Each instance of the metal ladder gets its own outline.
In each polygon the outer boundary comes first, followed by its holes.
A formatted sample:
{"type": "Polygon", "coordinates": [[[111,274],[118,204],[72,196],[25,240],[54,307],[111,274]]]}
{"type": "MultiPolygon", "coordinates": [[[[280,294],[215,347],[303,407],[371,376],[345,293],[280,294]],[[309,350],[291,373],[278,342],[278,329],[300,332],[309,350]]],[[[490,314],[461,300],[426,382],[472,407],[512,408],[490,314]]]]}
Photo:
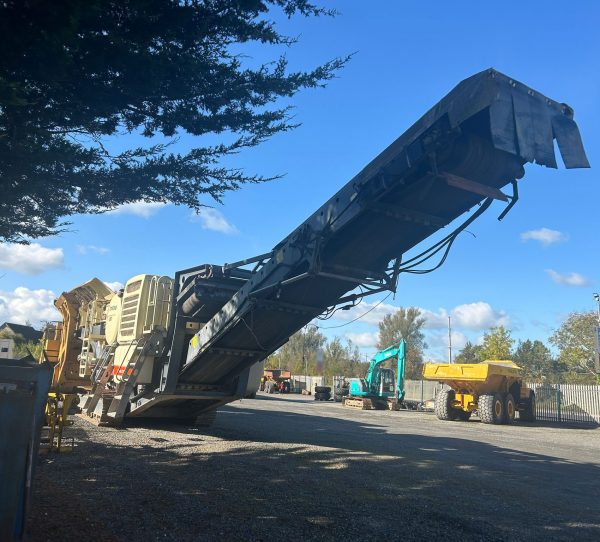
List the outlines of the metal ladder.
{"type": "Polygon", "coordinates": [[[104,350],[102,356],[92,373],[92,379],[94,383],[91,392],[91,398],[84,407],[87,414],[92,415],[105,390],[108,381],[112,375],[112,371],[114,364],[114,353],[117,347],[117,344],[112,344],[104,347],[104,350]]]}
{"type": "Polygon", "coordinates": [[[107,411],[106,416],[116,424],[121,423],[126,413],[129,402],[135,390],[138,376],[149,352],[153,351],[157,356],[160,351],[163,340],[163,332],[158,330],[150,334],[142,336],[137,342],[134,353],[124,369],[122,378],[117,387],[116,392],[107,411]]]}

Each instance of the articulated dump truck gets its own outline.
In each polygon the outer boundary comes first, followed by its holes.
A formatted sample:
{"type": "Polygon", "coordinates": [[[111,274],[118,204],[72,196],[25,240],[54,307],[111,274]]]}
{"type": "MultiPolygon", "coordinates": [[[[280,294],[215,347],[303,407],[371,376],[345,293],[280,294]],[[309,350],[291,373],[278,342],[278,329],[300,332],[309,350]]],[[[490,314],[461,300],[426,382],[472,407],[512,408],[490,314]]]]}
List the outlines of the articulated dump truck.
{"type": "Polygon", "coordinates": [[[418,266],[439,255],[442,264],[455,238],[498,199],[506,205],[498,217],[502,219],[518,199],[518,180],[523,177],[526,162],[557,168],[553,140],[557,141],[566,168],[589,167],[572,109],[496,71],[488,69],[469,78],[458,85],[315,212],[269,252],[231,264],[205,264],[176,272],[173,279],[144,274],[129,280],[121,294],[112,295],[105,307],[105,338],[92,369],[81,352],[79,369],[92,384],[84,409],[116,424],[133,417],[196,419],[209,420],[216,407],[251,393],[260,371],[255,370],[263,359],[283,345],[291,335],[319,315],[330,316],[335,309],[352,307],[365,295],[395,290],[400,273],[423,271],[418,266]],[[442,239],[415,257],[403,258],[405,253],[473,208],[473,212],[442,239]],[[509,195],[500,190],[506,186],[513,187],[509,195]]]}
{"type": "Polygon", "coordinates": [[[448,421],[468,421],[473,413],[477,412],[481,421],[488,424],[510,424],[514,422],[518,411],[520,421],[536,421],[535,393],[522,380],[520,367],[510,360],[489,360],[481,363],[469,364],[447,364],[425,363],[423,370],[424,378],[446,384],[448,388],[439,391],[436,397],[434,410],[438,419],[448,421]]]}

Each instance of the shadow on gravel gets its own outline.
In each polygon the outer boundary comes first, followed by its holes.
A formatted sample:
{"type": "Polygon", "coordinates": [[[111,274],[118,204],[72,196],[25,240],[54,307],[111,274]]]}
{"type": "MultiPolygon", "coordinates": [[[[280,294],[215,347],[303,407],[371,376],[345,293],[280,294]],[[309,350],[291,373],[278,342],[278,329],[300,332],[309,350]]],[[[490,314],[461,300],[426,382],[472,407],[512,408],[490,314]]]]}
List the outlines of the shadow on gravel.
{"type": "Polygon", "coordinates": [[[386,433],[384,426],[323,416],[261,410],[225,408],[212,431],[164,426],[126,432],[80,425],[70,434],[80,441],[74,453],[43,459],[38,469],[29,540],[147,541],[154,540],[192,541],[265,540],[435,540],[459,537],[462,541],[489,540],[596,540],[600,539],[600,470],[599,465],[575,463],[542,454],[524,453],[467,439],[386,433]]]}

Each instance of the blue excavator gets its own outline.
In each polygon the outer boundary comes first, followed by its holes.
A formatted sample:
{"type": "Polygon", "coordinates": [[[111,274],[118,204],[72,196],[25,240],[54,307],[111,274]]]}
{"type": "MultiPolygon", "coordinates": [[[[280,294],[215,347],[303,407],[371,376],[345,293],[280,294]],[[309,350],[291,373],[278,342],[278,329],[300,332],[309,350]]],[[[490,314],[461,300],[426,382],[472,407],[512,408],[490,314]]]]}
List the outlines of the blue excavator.
{"type": "Polygon", "coordinates": [[[405,393],[404,385],[406,342],[402,340],[379,352],[371,360],[366,378],[353,379],[350,383],[349,394],[342,400],[345,407],[358,408],[364,410],[380,410],[385,409],[396,410],[401,408],[405,393]],[[385,362],[396,358],[396,374],[392,368],[381,367],[385,362]]]}

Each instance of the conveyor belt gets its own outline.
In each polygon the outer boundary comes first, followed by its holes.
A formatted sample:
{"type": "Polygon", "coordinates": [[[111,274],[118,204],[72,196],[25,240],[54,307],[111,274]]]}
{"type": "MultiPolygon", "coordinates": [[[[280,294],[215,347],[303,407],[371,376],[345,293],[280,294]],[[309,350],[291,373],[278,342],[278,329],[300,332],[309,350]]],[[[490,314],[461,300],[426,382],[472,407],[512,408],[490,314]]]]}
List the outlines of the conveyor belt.
{"type": "MultiPolygon", "coordinates": [[[[350,303],[354,298],[346,295],[360,285],[377,291],[394,290],[403,254],[481,202],[486,206],[491,199],[511,200],[498,190],[524,176],[523,164],[530,161],[556,169],[553,139],[557,141],[566,168],[589,167],[572,110],[566,105],[556,102],[494,70],[486,70],[463,81],[369,164],[316,212],[276,246],[270,256],[260,260],[239,289],[192,339],[179,378],[182,383],[222,384],[228,382],[250,365],[262,359],[285,343],[292,334],[325,310],[345,300],[350,303]]],[[[202,305],[202,287],[198,286],[197,303],[202,305]]],[[[194,311],[194,302],[188,302],[185,310],[194,311]]]]}

